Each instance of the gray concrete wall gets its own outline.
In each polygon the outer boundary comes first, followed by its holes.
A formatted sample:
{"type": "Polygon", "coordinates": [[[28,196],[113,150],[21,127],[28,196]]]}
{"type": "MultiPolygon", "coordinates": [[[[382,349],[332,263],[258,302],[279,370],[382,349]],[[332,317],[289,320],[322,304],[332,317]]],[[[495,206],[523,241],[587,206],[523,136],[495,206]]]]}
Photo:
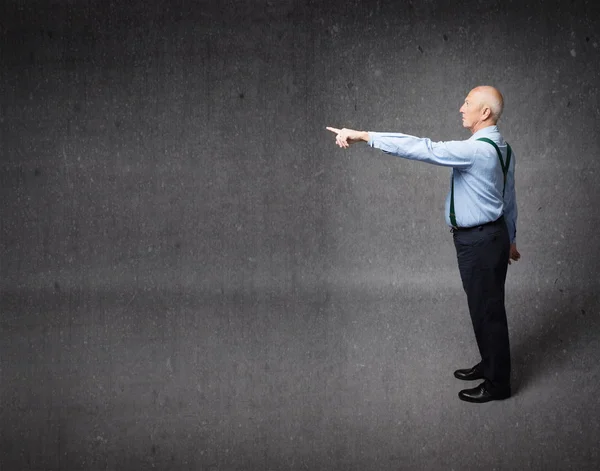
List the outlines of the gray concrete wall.
{"type": "MultiPolygon", "coordinates": [[[[417,454],[419,442],[393,452],[393,432],[380,437],[376,420],[367,431],[346,433],[345,421],[354,425],[362,420],[351,414],[360,398],[393,397],[403,405],[422,390],[412,379],[434,379],[474,354],[452,243],[441,212],[449,181],[448,170],[395,158],[361,145],[340,151],[325,125],[396,131],[443,140],[468,138],[457,113],[464,97],[477,84],[494,84],[504,93],[506,106],[500,128],[517,154],[518,244],[523,259],[509,268],[508,303],[517,360],[528,383],[538,367],[568,363],[578,372],[594,370],[590,384],[597,384],[600,244],[599,173],[600,7],[593,1],[347,1],[53,2],[5,0],[0,7],[0,269],[2,344],[2,456],[8,469],[102,469],[155,464],[166,469],[447,469],[442,452],[417,454]],[[399,392],[395,380],[368,388],[352,381],[355,365],[385,365],[393,379],[402,365],[393,355],[408,350],[404,371],[411,371],[409,391],[399,392]],[[253,400],[258,416],[267,417],[258,435],[252,433],[250,411],[238,401],[253,400]],[[374,465],[380,440],[395,459],[374,465]],[[304,444],[283,443],[282,426],[304,444]],[[280,397],[302,397],[292,408],[277,403],[280,397]],[[362,340],[367,350],[354,354],[351,345],[362,340]],[[357,394],[344,397],[344,386],[357,394]]],[[[587,445],[600,431],[583,411],[554,418],[555,429],[567,423],[586,432],[579,449],[571,435],[554,437],[574,467],[600,461],[587,445]]],[[[557,458],[533,459],[517,441],[512,456],[539,470],[557,458]]],[[[425,438],[446,413],[443,405],[432,420],[408,419],[425,438]]],[[[398,405],[376,412],[388,418],[405,410],[398,405]]],[[[479,461],[507,470],[509,461],[479,461]]]]}
{"type": "Polygon", "coordinates": [[[246,2],[123,7],[99,2],[46,5],[35,1],[5,6],[3,44],[3,211],[11,216],[3,226],[4,283],[40,286],[87,284],[130,285],[134,275],[160,273],[154,283],[205,289],[271,287],[286,290],[325,281],[342,285],[373,279],[376,284],[454,275],[454,256],[443,227],[441,207],[447,187],[447,170],[397,160],[360,147],[344,153],[334,147],[324,125],[354,126],[372,130],[397,130],[438,140],[467,138],[456,112],[467,91],[476,84],[492,83],[505,92],[507,104],[501,128],[518,154],[519,240],[531,281],[544,287],[546,280],[584,278],[598,263],[594,256],[574,257],[573,247],[588,246],[591,255],[599,252],[592,229],[597,220],[597,166],[598,66],[597,7],[583,3],[475,3],[460,7],[451,2],[316,4],[289,1],[251,4],[246,2]]]}

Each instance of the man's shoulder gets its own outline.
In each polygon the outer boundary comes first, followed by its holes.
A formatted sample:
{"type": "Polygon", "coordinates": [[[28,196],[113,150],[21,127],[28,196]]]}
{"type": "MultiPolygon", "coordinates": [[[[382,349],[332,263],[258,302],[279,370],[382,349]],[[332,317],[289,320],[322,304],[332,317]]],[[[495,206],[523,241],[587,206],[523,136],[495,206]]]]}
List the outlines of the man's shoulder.
{"type": "Polygon", "coordinates": [[[501,146],[507,145],[503,136],[498,127],[494,125],[482,129],[473,134],[470,139],[481,142],[486,142],[480,139],[489,139],[501,146]]]}

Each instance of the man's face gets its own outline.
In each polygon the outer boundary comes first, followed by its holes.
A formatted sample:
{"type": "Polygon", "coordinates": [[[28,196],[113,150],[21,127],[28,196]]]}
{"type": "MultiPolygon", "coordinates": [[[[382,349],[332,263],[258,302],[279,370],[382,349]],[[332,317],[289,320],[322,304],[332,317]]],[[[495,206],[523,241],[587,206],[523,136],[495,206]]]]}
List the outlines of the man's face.
{"type": "Polygon", "coordinates": [[[477,92],[471,91],[466,98],[464,103],[459,111],[462,115],[462,121],[463,127],[473,130],[475,126],[479,121],[481,114],[481,110],[482,108],[477,92]]]}

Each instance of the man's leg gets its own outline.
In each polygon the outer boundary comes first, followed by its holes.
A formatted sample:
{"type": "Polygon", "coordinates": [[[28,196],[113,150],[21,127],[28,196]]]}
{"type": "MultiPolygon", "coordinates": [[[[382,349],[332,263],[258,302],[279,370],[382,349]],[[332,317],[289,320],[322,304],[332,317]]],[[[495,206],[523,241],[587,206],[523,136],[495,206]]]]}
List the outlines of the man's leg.
{"type": "Polygon", "coordinates": [[[495,389],[502,390],[510,386],[510,354],[508,330],[504,301],[504,287],[507,269],[510,244],[506,227],[503,222],[467,232],[455,232],[454,238],[459,268],[464,289],[467,295],[469,310],[477,343],[482,359],[483,375],[486,379],[486,385],[491,391],[495,389]]]}

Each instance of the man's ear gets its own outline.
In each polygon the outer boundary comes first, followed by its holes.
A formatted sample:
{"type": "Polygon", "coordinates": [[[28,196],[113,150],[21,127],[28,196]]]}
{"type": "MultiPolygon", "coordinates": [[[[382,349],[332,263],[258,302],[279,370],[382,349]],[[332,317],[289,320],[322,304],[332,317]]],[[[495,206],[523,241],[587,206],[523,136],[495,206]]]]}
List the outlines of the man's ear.
{"type": "Polygon", "coordinates": [[[484,107],[482,112],[482,116],[484,121],[491,117],[491,108],[489,107],[484,107]]]}

